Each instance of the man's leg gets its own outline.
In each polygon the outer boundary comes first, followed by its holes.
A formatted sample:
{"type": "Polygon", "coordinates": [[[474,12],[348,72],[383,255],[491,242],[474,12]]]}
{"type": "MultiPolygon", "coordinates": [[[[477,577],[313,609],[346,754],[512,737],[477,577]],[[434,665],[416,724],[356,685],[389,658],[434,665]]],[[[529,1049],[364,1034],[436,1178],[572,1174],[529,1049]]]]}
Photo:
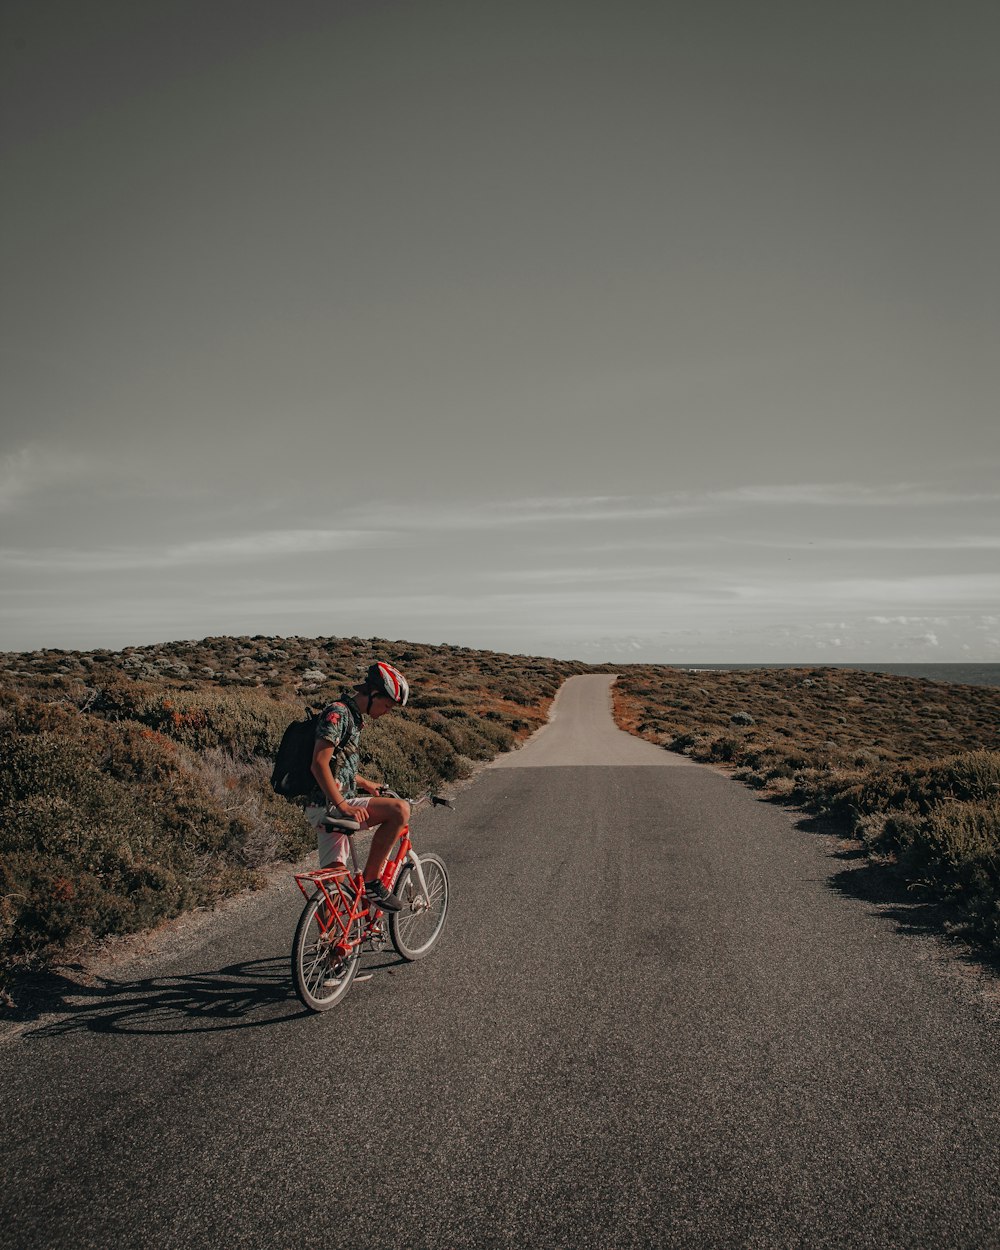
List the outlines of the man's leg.
{"type": "Polygon", "coordinates": [[[380,797],[373,797],[368,802],[368,818],[364,825],[376,826],[363,874],[366,883],[374,882],[379,878],[392,848],[405,827],[409,818],[409,804],[404,800],[380,797]]]}
{"type": "Polygon", "coordinates": [[[306,818],[317,834],[317,849],[318,865],[320,869],[346,865],[349,852],[349,841],[342,833],[326,829],[322,819],[326,815],[327,807],[319,805],[308,805],[305,809],[306,818]]]}

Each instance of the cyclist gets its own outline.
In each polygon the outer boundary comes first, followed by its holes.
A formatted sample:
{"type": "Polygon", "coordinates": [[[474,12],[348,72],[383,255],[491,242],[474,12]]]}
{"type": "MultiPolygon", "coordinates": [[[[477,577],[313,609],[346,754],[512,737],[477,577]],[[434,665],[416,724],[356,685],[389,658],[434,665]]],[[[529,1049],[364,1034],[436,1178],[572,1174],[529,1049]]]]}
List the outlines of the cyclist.
{"type": "Polygon", "coordinates": [[[318,724],[311,768],[327,807],[312,808],[307,812],[317,830],[320,869],[345,864],[349,846],[346,834],[324,828],[321,817],[330,816],[357,821],[362,830],[375,830],[364,871],[366,898],[384,911],[400,911],[402,904],[379,879],[390,851],[409,819],[409,805],[404,800],[382,796],[380,784],[358,775],[360,737],[366,716],[376,719],[408,701],[409,685],[400,672],[389,663],[378,661],[370,665],[364,682],[354,687],[354,695],[344,690],[340,699],[325,708],[318,724]]]}

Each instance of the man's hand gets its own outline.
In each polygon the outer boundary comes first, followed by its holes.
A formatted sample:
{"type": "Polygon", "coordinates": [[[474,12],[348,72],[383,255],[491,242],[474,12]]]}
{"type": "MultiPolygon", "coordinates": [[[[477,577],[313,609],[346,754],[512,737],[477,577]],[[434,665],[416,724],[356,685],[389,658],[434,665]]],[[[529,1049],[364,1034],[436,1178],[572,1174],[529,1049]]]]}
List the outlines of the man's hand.
{"type": "Polygon", "coordinates": [[[356,807],[349,800],[345,800],[339,805],[332,803],[327,807],[326,815],[335,819],[353,820],[360,824],[366,819],[367,815],[365,809],[356,807]]]}

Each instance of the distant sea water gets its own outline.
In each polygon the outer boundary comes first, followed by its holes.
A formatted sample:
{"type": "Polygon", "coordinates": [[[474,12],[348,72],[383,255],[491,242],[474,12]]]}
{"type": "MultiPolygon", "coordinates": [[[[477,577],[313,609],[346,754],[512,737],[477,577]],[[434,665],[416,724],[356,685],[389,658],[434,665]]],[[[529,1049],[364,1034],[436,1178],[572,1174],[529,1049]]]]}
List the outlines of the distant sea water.
{"type": "Polygon", "coordinates": [[[910,664],[876,663],[838,664],[784,664],[763,663],[759,664],[724,664],[670,665],[690,671],[717,670],[728,671],[744,671],[764,669],[809,668],[827,667],[915,677],[935,681],[982,686],[1000,686],[1000,664],[924,663],[910,664]]]}

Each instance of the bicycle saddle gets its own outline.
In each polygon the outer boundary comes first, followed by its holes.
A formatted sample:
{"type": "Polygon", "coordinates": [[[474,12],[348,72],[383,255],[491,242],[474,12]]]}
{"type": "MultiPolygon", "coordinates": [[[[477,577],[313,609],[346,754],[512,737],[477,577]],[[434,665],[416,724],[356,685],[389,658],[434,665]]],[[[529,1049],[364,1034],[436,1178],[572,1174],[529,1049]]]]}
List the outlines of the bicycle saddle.
{"type": "Polygon", "coordinates": [[[322,820],[322,824],[327,830],[340,832],[348,834],[355,833],[360,831],[360,823],[354,820],[334,817],[325,814],[322,820]]]}

